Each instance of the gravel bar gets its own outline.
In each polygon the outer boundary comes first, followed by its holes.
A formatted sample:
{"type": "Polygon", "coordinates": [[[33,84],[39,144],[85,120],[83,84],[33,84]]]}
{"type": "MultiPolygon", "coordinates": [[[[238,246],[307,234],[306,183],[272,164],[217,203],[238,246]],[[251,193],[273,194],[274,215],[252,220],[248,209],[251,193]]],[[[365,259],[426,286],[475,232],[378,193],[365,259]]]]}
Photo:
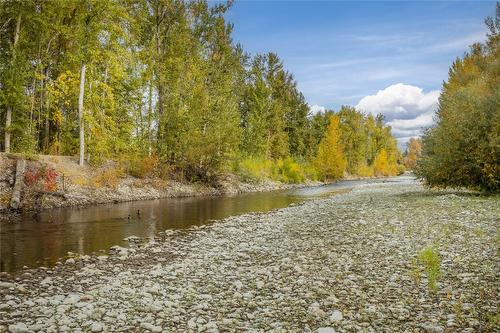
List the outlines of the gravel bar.
{"type": "Polygon", "coordinates": [[[27,269],[16,276],[3,275],[0,285],[0,332],[324,332],[500,332],[499,295],[500,200],[498,196],[481,196],[470,192],[428,191],[416,182],[402,184],[388,182],[360,186],[349,192],[313,200],[263,214],[249,214],[233,217],[187,231],[163,231],[155,239],[143,240],[130,236],[130,248],[112,247],[108,256],[74,256],[51,268],[27,269]],[[418,255],[425,249],[433,249],[439,256],[436,288],[431,288],[425,263],[418,255]]]}

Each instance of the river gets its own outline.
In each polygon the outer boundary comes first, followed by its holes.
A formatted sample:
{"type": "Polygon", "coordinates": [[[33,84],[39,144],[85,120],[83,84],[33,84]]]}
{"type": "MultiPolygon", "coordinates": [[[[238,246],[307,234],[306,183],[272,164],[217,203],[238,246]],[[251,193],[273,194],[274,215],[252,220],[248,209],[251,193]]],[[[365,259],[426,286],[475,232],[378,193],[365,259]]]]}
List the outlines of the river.
{"type": "Polygon", "coordinates": [[[19,271],[25,266],[30,267],[51,266],[70,252],[82,254],[104,253],[113,245],[126,245],[124,238],[134,235],[143,238],[154,237],[158,232],[169,229],[186,229],[194,225],[200,225],[231,216],[252,212],[265,212],[326,195],[331,195],[339,191],[344,191],[363,184],[383,182],[406,182],[409,177],[394,177],[394,178],[363,180],[346,180],[322,186],[296,188],[290,190],[244,194],[232,196],[208,197],[171,198],[120,203],[77,208],[73,207],[46,210],[39,213],[26,213],[0,224],[0,270],[12,273],[19,271]]]}

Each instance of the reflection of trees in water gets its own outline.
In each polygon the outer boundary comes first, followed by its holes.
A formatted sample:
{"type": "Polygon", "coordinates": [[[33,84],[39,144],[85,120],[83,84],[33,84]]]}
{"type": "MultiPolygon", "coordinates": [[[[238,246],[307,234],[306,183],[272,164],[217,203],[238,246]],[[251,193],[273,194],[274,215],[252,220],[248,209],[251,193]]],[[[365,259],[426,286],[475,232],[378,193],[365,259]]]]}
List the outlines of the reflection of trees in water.
{"type": "Polygon", "coordinates": [[[13,271],[21,269],[25,265],[30,267],[39,266],[51,266],[59,259],[67,256],[67,252],[87,254],[107,249],[116,244],[126,245],[123,239],[129,236],[150,237],[165,229],[184,229],[194,225],[200,225],[230,216],[257,211],[264,212],[277,208],[281,208],[295,202],[302,201],[306,197],[294,197],[285,192],[268,192],[224,197],[208,197],[174,198],[78,208],[61,208],[36,214],[23,215],[17,223],[2,224],[0,270],[5,271],[13,271]],[[140,218],[136,213],[140,210],[140,218]],[[130,213],[131,219],[127,218],[130,213]]]}

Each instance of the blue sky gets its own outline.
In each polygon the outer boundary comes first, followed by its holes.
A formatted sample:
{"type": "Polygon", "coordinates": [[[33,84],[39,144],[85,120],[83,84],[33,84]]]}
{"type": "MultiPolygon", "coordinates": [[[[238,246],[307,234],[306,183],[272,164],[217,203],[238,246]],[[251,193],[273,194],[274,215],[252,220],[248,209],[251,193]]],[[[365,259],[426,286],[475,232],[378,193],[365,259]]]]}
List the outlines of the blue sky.
{"type": "Polygon", "coordinates": [[[463,55],[471,43],[484,40],[486,31],[484,20],[486,16],[494,14],[495,2],[482,1],[468,2],[455,1],[439,2],[422,1],[418,2],[296,1],[236,1],[226,18],[234,24],[233,40],[243,45],[244,49],[252,54],[274,51],[283,59],[286,68],[293,73],[308,102],[317,111],[324,107],[337,109],[343,104],[361,107],[367,112],[382,112],[395,130],[395,134],[402,142],[420,133],[420,125],[428,126],[442,82],[446,79],[449,66],[456,57],[463,55]]]}

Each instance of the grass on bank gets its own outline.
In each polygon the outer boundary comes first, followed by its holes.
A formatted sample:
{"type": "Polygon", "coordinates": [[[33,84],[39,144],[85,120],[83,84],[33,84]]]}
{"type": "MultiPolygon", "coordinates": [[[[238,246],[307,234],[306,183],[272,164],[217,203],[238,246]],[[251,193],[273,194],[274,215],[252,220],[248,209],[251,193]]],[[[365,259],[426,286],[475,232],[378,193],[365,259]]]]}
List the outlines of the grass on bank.
{"type": "Polygon", "coordinates": [[[427,247],[422,250],[418,255],[418,260],[420,264],[423,268],[427,276],[429,290],[433,292],[437,291],[437,282],[439,278],[440,274],[441,259],[437,250],[432,247],[427,247]]]}
{"type": "MultiPolygon", "coordinates": [[[[316,181],[321,180],[325,181],[336,180],[323,173],[319,167],[313,163],[307,162],[300,162],[290,157],[285,159],[271,160],[253,157],[247,157],[238,159],[234,161],[231,170],[235,174],[239,176],[242,181],[249,182],[260,182],[267,179],[288,183],[301,183],[307,180],[316,181]]],[[[368,165],[364,164],[359,166],[356,173],[351,175],[347,175],[344,170],[343,176],[375,177],[384,176],[392,176],[402,174],[405,170],[398,165],[387,164],[382,166],[376,165],[368,165]]]]}
{"type": "Polygon", "coordinates": [[[313,180],[317,179],[317,175],[314,174],[312,169],[304,164],[299,164],[291,158],[274,160],[276,161],[257,158],[245,158],[233,163],[232,171],[240,177],[242,181],[249,182],[259,182],[268,179],[279,181],[286,183],[299,183],[304,182],[306,178],[313,180]]]}
{"type": "MultiPolygon", "coordinates": [[[[64,177],[65,181],[78,186],[99,188],[104,187],[116,189],[119,185],[122,179],[128,176],[146,180],[169,180],[203,182],[203,180],[189,179],[183,170],[162,162],[156,154],[149,156],[144,156],[140,158],[125,158],[114,161],[109,160],[100,165],[89,165],[83,169],[78,168],[73,160],[69,158],[63,159],[40,155],[30,156],[29,160],[33,162],[31,168],[43,170],[50,163],[59,177],[64,177]]],[[[330,181],[343,177],[353,176],[366,177],[389,176],[398,174],[402,172],[391,164],[371,165],[361,164],[355,174],[348,174],[344,170],[333,179],[330,174],[324,174],[325,165],[307,161],[302,161],[289,157],[274,160],[256,157],[240,157],[235,158],[223,172],[236,175],[242,182],[257,183],[267,180],[271,180],[289,184],[298,184],[307,181],[330,181]]],[[[9,158],[18,158],[29,159],[25,155],[9,154],[9,158]]],[[[213,184],[217,184],[218,180],[223,174],[216,175],[213,184]]]]}

